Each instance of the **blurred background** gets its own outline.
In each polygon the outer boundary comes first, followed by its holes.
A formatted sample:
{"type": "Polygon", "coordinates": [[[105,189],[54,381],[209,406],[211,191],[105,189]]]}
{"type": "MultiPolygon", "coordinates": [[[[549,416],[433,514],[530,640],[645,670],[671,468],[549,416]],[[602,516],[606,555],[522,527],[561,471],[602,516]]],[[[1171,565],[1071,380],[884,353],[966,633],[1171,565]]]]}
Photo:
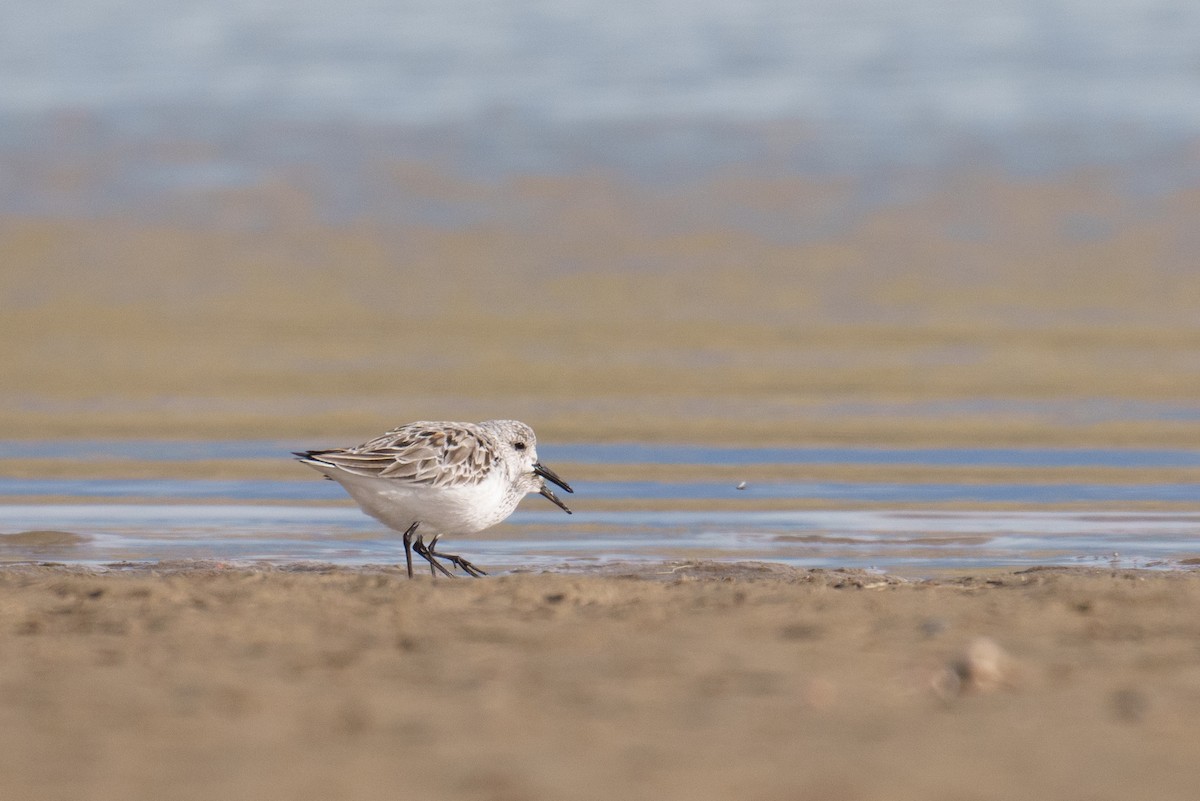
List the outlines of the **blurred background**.
{"type": "Polygon", "coordinates": [[[551,439],[787,443],[1200,444],[1200,48],[1200,6],[1181,0],[956,0],[775,2],[372,0],[215,3],[54,1],[0,6],[0,422],[9,437],[328,437],[332,445],[411,419],[520,417],[551,439]]]}

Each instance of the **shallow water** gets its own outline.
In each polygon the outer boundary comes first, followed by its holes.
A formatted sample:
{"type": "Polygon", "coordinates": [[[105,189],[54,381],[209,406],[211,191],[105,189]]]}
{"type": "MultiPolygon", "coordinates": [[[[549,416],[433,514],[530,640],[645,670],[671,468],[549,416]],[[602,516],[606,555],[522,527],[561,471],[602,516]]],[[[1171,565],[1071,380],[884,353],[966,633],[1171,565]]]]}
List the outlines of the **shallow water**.
{"type": "MultiPolygon", "coordinates": [[[[531,497],[506,524],[470,538],[455,538],[451,551],[466,554],[486,569],[579,568],[617,561],[694,559],[767,560],[809,567],[866,567],[917,574],[949,569],[1097,563],[1170,568],[1199,555],[1200,512],[1120,510],[1120,502],[1188,503],[1197,496],[1194,485],[1178,483],[938,483],[753,481],[739,492],[734,483],[703,479],[692,481],[576,481],[571,518],[531,497]],[[791,498],[798,509],[777,508],[791,498]],[[1005,509],[981,508],[999,502],[1005,509]]],[[[395,563],[402,555],[397,536],[359,512],[332,481],[113,479],[0,479],[0,560],[93,563],[195,559],[241,562],[328,562],[349,565],[395,563]],[[76,537],[47,534],[8,538],[27,531],[68,532],[76,537]]],[[[1188,467],[1200,465],[1200,452],[1184,450],[1014,449],[737,448],[573,444],[540,448],[546,463],[584,465],[658,464],[687,466],[832,464],[1045,467],[1188,467]]],[[[131,459],[154,461],[286,458],[289,442],[138,442],[0,443],[0,458],[131,459]]]]}
{"type": "MultiPolygon", "coordinates": [[[[1197,489],[1193,484],[978,484],[851,482],[758,482],[748,485],[735,496],[735,486],[729,482],[701,481],[675,482],[653,481],[594,481],[574,482],[589,500],[657,500],[774,499],[838,500],[875,503],[893,502],[900,504],[948,502],[1064,504],[1093,501],[1186,502],[1196,499],[1197,489]]],[[[340,500],[346,496],[336,483],[315,484],[292,481],[247,480],[233,481],[221,480],[19,479],[0,478],[0,497],[57,496],[75,499],[197,499],[245,502],[272,501],[340,500]]]]}
{"type": "MultiPolygon", "coordinates": [[[[742,511],[732,512],[622,511],[581,512],[568,520],[552,511],[523,510],[497,528],[473,538],[456,538],[453,551],[465,553],[486,569],[578,568],[618,561],[693,559],[766,560],[808,567],[869,567],[895,572],[931,572],[950,569],[1098,563],[1165,568],[1200,552],[1194,545],[1200,513],[867,511],[742,511]]],[[[6,532],[68,529],[86,539],[66,544],[48,535],[42,544],[27,536],[18,544],[0,544],[0,560],[98,563],[189,559],[285,563],[315,561],[349,565],[394,563],[402,556],[397,537],[352,508],[182,504],[48,505],[13,505],[0,506],[0,524],[6,532]]]]}
{"type": "MultiPolygon", "coordinates": [[[[0,11],[0,165],[8,168],[0,189],[0,210],[22,214],[109,215],[115,208],[155,217],[177,213],[211,223],[227,219],[203,200],[208,194],[273,185],[288,175],[328,219],[357,220],[363,215],[452,228],[511,215],[511,210],[396,190],[395,160],[444,167],[477,180],[601,169],[666,182],[730,168],[774,175],[859,176],[865,183],[854,207],[868,207],[920,187],[897,176],[996,168],[1026,175],[1096,167],[1118,169],[1137,193],[1170,192],[1199,177],[1191,149],[1200,133],[1194,57],[1200,14],[1185,0],[1116,0],[1100,3],[977,0],[782,4],[761,0],[744,3],[608,3],[580,0],[554,6],[526,0],[511,3],[349,2],[332,16],[324,2],[190,4],[184,14],[176,4],[129,0],[116,15],[79,0],[64,0],[54,15],[29,14],[12,2],[0,11]]],[[[854,208],[801,225],[791,216],[781,228],[792,236],[820,238],[854,220],[854,208]]],[[[734,209],[722,221],[762,227],[765,213],[734,209]]],[[[1093,237],[1106,226],[1083,219],[1072,230],[1093,237]]]]}

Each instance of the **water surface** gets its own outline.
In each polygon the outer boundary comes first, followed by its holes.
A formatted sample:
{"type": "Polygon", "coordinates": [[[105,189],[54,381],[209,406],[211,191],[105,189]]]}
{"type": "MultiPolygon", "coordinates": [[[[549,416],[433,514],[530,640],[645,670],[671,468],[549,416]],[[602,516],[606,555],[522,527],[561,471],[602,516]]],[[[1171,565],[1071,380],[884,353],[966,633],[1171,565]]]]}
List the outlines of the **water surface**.
{"type": "MultiPolygon", "coordinates": [[[[311,0],[230,4],[126,1],[117,12],[83,0],[62,0],[47,14],[30,13],[23,3],[0,4],[0,163],[51,180],[43,192],[10,180],[0,186],[0,210],[61,213],[97,212],[120,206],[153,211],[161,198],[262,185],[290,173],[332,214],[359,214],[386,195],[386,164],[397,158],[459,168],[475,178],[607,168],[638,176],[676,178],[730,165],[775,174],[860,175],[881,192],[880,175],[985,167],[1028,173],[1096,166],[1126,168],[1137,190],[1173,188],[1198,178],[1188,147],[1200,136],[1200,104],[1196,104],[1195,44],[1200,38],[1200,11],[1185,0],[1026,3],[1015,0],[860,0],[791,4],[760,0],[720,3],[573,0],[560,3],[408,0],[396,3],[349,0],[337,8],[311,0]]],[[[399,204],[386,210],[437,224],[463,225],[473,213],[462,203],[429,202],[416,211],[399,204]]]]}
{"type": "MultiPolygon", "coordinates": [[[[570,518],[533,495],[507,523],[469,538],[454,538],[454,548],[490,570],[584,567],[629,560],[667,561],[684,559],[767,560],[808,567],[866,567],[917,574],[949,569],[1086,564],[1175,568],[1200,555],[1200,509],[1191,511],[1197,488],[1185,483],[986,482],[754,481],[739,490],[735,482],[702,479],[667,481],[576,481],[570,518]],[[1170,509],[1145,511],[1151,503],[1167,504],[1170,509]]],[[[394,563],[402,557],[398,536],[359,512],[335,483],[298,476],[296,480],[0,478],[0,560],[99,563],[177,559],[285,563],[309,561],[354,565],[394,563]],[[5,540],[5,536],[30,531],[66,531],[78,538],[33,537],[5,540]]],[[[678,445],[546,444],[539,449],[546,463],[614,466],[651,463],[687,466],[834,464],[1047,467],[1191,467],[1200,465],[1200,452],[1178,449],[719,448],[678,445]]],[[[133,459],[152,461],[285,458],[290,445],[278,442],[106,442],[44,443],[0,441],[0,458],[133,459]]]]}

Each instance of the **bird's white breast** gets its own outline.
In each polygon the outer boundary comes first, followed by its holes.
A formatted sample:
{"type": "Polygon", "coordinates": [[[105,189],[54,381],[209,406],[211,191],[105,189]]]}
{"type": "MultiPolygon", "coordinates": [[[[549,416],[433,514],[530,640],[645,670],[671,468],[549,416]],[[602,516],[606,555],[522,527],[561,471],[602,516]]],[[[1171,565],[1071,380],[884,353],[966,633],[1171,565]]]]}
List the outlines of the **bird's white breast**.
{"type": "Polygon", "coordinates": [[[394,529],[403,531],[415,522],[421,523],[421,534],[472,534],[499,523],[510,515],[521,499],[522,493],[512,491],[499,471],[494,471],[485,481],[475,484],[443,485],[438,487],[419,485],[382,478],[359,476],[338,471],[332,475],[347,491],[366,513],[394,529]]]}

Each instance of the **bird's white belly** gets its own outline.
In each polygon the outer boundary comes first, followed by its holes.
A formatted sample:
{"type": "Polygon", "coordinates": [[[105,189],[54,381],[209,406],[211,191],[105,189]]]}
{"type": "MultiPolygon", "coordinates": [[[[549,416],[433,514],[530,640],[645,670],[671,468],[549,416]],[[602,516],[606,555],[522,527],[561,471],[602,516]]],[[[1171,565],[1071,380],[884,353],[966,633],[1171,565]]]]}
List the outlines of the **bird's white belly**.
{"type": "Polygon", "coordinates": [[[508,517],[516,507],[521,494],[507,492],[507,484],[497,477],[477,484],[434,487],[399,483],[393,480],[341,474],[334,476],[367,514],[396,530],[404,531],[415,522],[421,523],[420,532],[425,535],[436,534],[450,535],[475,533],[498,523],[508,517]]]}

